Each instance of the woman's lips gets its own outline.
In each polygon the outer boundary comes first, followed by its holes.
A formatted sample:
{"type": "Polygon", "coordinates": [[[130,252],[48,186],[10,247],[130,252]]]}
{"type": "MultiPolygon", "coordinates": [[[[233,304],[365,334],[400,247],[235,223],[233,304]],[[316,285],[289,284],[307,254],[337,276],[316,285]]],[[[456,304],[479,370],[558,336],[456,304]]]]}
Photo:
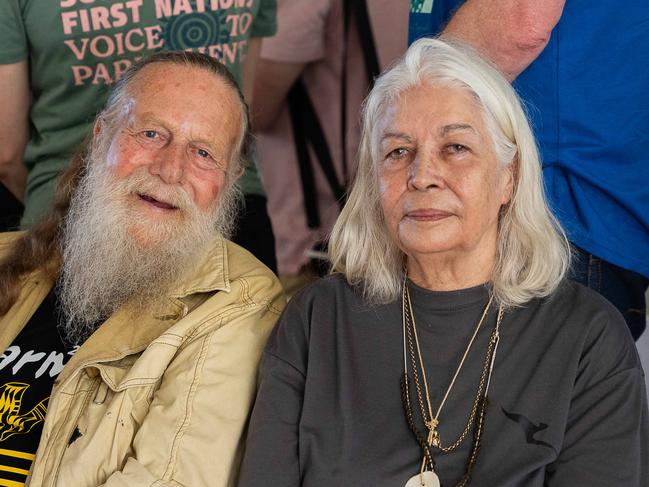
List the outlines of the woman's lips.
{"type": "Polygon", "coordinates": [[[436,221],[444,219],[449,217],[453,215],[452,213],[446,211],[435,209],[419,209],[406,212],[406,217],[413,220],[420,221],[436,221]]]}
{"type": "Polygon", "coordinates": [[[178,209],[178,208],[170,204],[163,201],[158,200],[153,197],[149,195],[138,193],[139,198],[145,202],[151,205],[161,209],[168,210],[174,210],[178,209]]]}

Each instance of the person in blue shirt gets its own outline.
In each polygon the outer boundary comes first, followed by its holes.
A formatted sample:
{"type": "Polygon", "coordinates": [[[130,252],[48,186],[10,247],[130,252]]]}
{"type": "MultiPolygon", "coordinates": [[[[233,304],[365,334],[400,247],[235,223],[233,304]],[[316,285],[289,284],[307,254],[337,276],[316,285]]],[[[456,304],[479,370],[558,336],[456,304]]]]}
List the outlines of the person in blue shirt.
{"type": "Polygon", "coordinates": [[[410,43],[420,37],[440,34],[467,42],[493,62],[512,83],[527,106],[541,150],[546,191],[553,210],[566,230],[576,255],[573,266],[573,278],[603,294],[623,313],[632,334],[636,340],[645,329],[645,294],[649,281],[649,31],[649,3],[645,0],[629,0],[623,3],[576,0],[412,0],[409,35],[410,43]]]}

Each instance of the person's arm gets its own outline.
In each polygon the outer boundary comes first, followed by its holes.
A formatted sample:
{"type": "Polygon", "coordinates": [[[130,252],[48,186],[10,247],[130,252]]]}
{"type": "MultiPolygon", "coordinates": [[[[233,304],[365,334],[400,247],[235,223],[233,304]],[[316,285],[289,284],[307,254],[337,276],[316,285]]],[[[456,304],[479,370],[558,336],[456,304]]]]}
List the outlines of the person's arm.
{"type": "Polygon", "coordinates": [[[2,115],[0,119],[0,181],[18,200],[23,201],[27,171],[23,161],[24,152],[29,138],[29,124],[28,120],[30,101],[30,95],[27,60],[16,63],[0,65],[0,107],[2,107],[2,115]]]}
{"type": "Polygon", "coordinates": [[[242,91],[249,106],[251,106],[253,102],[253,92],[256,73],[256,69],[261,49],[261,45],[262,39],[259,37],[254,37],[250,39],[249,38],[247,51],[242,70],[243,82],[242,91]]]}
{"type": "Polygon", "coordinates": [[[253,104],[251,109],[254,131],[264,131],[270,128],[286,105],[286,97],[290,89],[308,64],[322,59],[325,55],[325,33],[331,6],[330,0],[278,0],[277,7],[278,30],[275,36],[264,38],[259,60],[257,64],[253,96],[253,104]]]}
{"type": "Polygon", "coordinates": [[[593,327],[584,345],[575,384],[562,445],[557,460],[546,468],[545,487],[571,487],[578,486],[601,487],[647,487],[649,480],[649,420],[647,408],[647,397],[642,369],[634,343],[620,314],[610,306],[608,323],[593,327]]]}
{"type": "Polygon", "coordinates": [[[269,302],[253,305],[254,290],[248,288],[248,301],[229,305],[208,319],[223,323],[219,328],[200,336],[201,325],[197,327],[198,336],[182,347],[169,365],[155,394],[147,414],[133,441],[133,451],[121,471],[113,473],[105,483],[105,487],[146,486],[235,486],[244,443],[245,431],[257,384],[258,361],[270,330],[278,317],[284,299],[279,284],[274,284],[269,302]]]}
{"type": "Polygon", "coordinates": [[[277,326],[270,336],[262,361],[260,375],[260,384],[248,431],[246,446],[238,487],[252,487],[263,485],[289,487],[299,487],[301,483],[299,460],[299,424],[302,411],[305,385],[308,348],[307,333],[305,329],[307,318],[303,303],[297,303],[294,298],[289,304],[277,326]]]}
{"type": "Polygon", "coordinates": [[[299,437],[299,422],[302,406],[305,378],[302,372],[276,356],[266,353],[262,361],[262,380],[251,420],[238,487],[252,487],[262,485],[275,485],[285,487],[297,487],[301,486],[298,449],[299,437]]]}
{"type": "Polygon", "coordinates": [[[253,101],[251,112],[253,129],[257,131],[263,131],[270,128],[286,103],[286,97],[290,89],[301,74],[306,64],[302,63],[282,62],[268,60],[263,58],[258,60],[256,70],[256,80],[254,84],[253,101]]]}
{"type": "Polygon", "coordinates": [[[444,37],[455,38],[471,45],[497,65],[511,82],[534,61],[547,45],[552,31],[561,17],[566,0],[467,0],[453,16],[442,33],[444,37]]]}

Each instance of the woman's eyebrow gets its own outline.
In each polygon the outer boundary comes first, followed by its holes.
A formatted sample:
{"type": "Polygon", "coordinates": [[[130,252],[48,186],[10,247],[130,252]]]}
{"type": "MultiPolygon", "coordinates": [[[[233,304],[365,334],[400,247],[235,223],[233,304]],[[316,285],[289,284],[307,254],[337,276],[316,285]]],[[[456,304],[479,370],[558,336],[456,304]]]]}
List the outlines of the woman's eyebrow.
{"type": "Polygon", "coordinates": [[[455,123],[451,124],[445,125],[439,129],[439,133],[441,136],[445,136],[452,132],[457,131],[469,131],[474,133],[478,135],[477,131],[470,124],[460,123],[455,123]]]}
{"type": "Polygon", "coordinates": [[[381,137],[381,142],[386,141],[384,140],[394,138],[404,140],[408,142],[412,142],[413,139],[408,135],[404,133],[400,132],[385,132],[381,137]]]}

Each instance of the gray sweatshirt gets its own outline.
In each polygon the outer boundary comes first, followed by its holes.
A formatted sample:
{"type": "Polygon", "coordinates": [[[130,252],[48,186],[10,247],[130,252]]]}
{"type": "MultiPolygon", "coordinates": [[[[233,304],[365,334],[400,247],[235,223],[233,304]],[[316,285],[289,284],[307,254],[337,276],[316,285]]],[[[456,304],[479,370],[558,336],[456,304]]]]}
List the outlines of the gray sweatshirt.
{"type": "MultiPolygon", "coordinates": [[[[470,486],[503,487],[649,487],[649,419],[642,368],[632,339],[618,311],[599,295],[579,285],[567,281],[551,296],[506,312],[501,327],[501,337],[490,386],[484,436],[470,486]]],[[[319,281],[291,300],[270,339],[263,358],[260,387],[250,426],[239,486],[305,487],[402,486],[418,472],[422,453],[407,425],[400,394],[403,359],[401,301],[379,306],[368,305],[357,290],[349,286],[340,274],[319,281]]],[[[488,299],[489,289],[485,286],[450,292],[434,292],[409,284],[433,408],[436,412],[488,299]]],[[[476,393],[488,343],[497,315],[494,306],[483,324],[439,418],[439,430],[443,446],[454,442],[466,425],[476,393]]],[[[434,449],[438,473],[444,487],[451,487],[462,477],[472,443],[471,432],[455,451],[446,454],[434,449]]],[[[411,387],[413,409],[421,430],[425,431],[414,392],[411,387]]]]}

